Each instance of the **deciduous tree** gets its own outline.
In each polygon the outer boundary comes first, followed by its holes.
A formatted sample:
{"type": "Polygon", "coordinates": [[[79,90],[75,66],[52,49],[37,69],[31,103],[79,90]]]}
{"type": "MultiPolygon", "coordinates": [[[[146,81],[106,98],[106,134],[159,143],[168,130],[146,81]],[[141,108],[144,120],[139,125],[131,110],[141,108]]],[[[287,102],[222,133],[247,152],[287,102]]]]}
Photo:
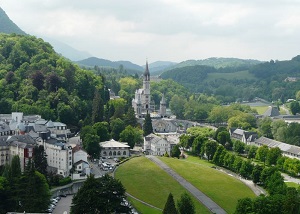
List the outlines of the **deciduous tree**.
{"type": "Polygon", "coordinates": [[[96,178],[92,175],[86,179],[83,185],[75,195],[72,201],[71,210],[71,214],[75,214],[90,213],[98,214],[123,213],[130,213],[130,208],[124,204],[125,196],[125,189],[121,183],[121,182],[113,178],[108,175],[98,178],[96,178]]]}

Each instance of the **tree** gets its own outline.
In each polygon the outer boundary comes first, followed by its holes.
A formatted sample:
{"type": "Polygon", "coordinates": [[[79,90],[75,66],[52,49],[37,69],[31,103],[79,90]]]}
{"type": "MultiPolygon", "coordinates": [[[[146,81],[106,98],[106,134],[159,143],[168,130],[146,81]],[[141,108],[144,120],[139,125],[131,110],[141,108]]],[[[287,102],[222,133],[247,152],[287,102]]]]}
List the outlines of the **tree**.
{"type": "Polygon", "coordinates": [[[20,159],[18,155],[14,155],[16,156],[13,156],[11,164],[11,178],[17,178],[21,176],[21,170],[20,159]]]}
{"type": "Polygon", "coordinates": [[[40,71],[36,71],[32,76],[32,85],[38,89],[39,91],[43,89],[44,87],[44,82],[45,78],[42,72],[40,71]]]}
{"type": "Polygon", "coordinates": [[[29,162],[27,168],[26,166],[26,170],[20,179],[18,183],[17,201],[19,205],[17,210],[21,212],[25,210],[27,211],[25,212],[43,212],[47,209],[50,202],[50,192],[48,184],[44,175],[43,175],[37,171],[35,171],[34,167],[31,162],[29,162]]]}
{"type": "Polygon", "coordinates": [[[94,130],[95,130],[97,134],[100,138],[100,142],[107,141],[110,139],[109,128],[109,124],[106,122],[98,122],[96,123],[92,126],[94,130]]]}
{"type": "Polygon", "coordinates": [[[265,164],[269,150],[268,146],[264,145],[260,147],[259,147],[256,154],[256,159],[257,159],[263,162],[264,164],[265,166],[265,164]]]}
{"type": "Polygon", "coordinates": [[[106,174],[104,177],[96,178],[92,175],[87,178],[83,185],[75,195],[72,201],[71,210],[71,214],[75,214],[90,213],[98,214],[123,213],[130,213],[130,208],[124,204],[125,196],[125,189],[121,182],[106,174]]]}
{"type": "Polygon", "coordinates": [[[40,145],[41,146],[36,146],[34,149],[34,155],[33,160],[35,167],[35,169],[41,173],[46,176],[47,172],[47,168],[48,164],[47,163],[47,159],[45,155],[46,154],[44,150],[44,146],[40,145]]]}
{"type": "Polygon", "coordinates": [[[276,165],[278,160],[282,155],[282,151],[277,147],[273,148],[270,148],[267,154],[267,158],[266,161],[268,165],[276,165]]]}
{"type": "Polygon", "coordinates": [[[217,137],[217,141],[224,146],[226,145],[224,144],[228,143],[226,142],[231,143],[230,135],[228,131],[222,131],[218,133],[217,137]]]}
{"type": "Polygon", "coordinates": [[[0,207],[0,213],[6,213],[13,210],[13,206],[11,198],[12,196],[12,192],[11,194],[9,183],[5,177],[1,177],[0,175],[0,202],[1,200],[0,207]]]}
{"type": "Polygon", "coordinates": [[[247,158],[251,159],[254,158],[255,158],[258,147],[257,147],[253,145],[249,147],[251,148],[249,149],[247,158]]]}
{"type": "Polygon", "coordinates": [[[178,212],[181,214],[195,214],[195,207],[193,202],[190,196],[186,193],[186,192],[182,194],[180,198],[177,202],[178,212]]]}
{"type": "Polygon", "coordinates": [[[251,174],[252,174],[253,166],[250,160],[246,160],[248,161],[242,161],[242,164],[239,172],[242,177],[246,178],[250,178],[251,174]]]}
{"type": "Polygon", "coordinates": [[[272,125],[272,119],[268,117],[266,117],[264,118],[260,120],[259,119],[258,127],[259,131],[263,134],[262,135],[268,138],[273,138],[272,132],[272,128],[271,123],[272,125]]]}
{"type": "Polygon", "coordinates": [[[152,133],[153,133],[152,121],[149,113],[147,113],[147,114],[144,121],[143,128],[143,136],[146,136],[152,133]]]}
{"type": "Polygon", "coordinates": [[[182,119],[184,118],[183,113],[184,115],[184,106],[187,101],[186,98],[176,95],[174,95],[171,99],[169,104],[170,108],[173,113],[174,114],[175,114],[177,118],[182,119]]]}
{"type": "Polygon", "coordinates": [[[99,92],[99,90],[95,90],[95,93],[93,101],[92,110],[92,121],[93,125],[94,123],[103,121],[104,111],[104,104],[99,92]]]}
{"type": "Polygon", "coordinates": [[[210,159],[211,161],[217,149],[218,145],[219,144],[215,141],[210,140],[206,142],[204,146],[204,151],[209,162],[210,159]]]}
{"type": "Polygon", "coordinates": [[[300,213],[300,200],[299,189],[298,192],[295,188],[289,187],[287,188],[287,192],[284,199],[283,204],[283,213],[286,214],[296,214],[300,213]]]}
{"type": "MultiPolygon", "coordinates": [[[[193,141],[192,148],[193,153],[197,155],[200,155],[201,149],[207,139],[208,138],[206,138],[201,135],[197,136],[193,141]]],[[[187,134],[186,136],[188,136],[187,134]]]]}
{"type": "Polygon", "coordinates": [[[100,154],[101,149],[99,144],[100,140],[99,142],[100,139],[98,135],[91,134],[87,134],[83,140],[83,147],[87,152],[88,154],[94,158],[98,158],[100,154]]]}
{"type": "Polygon", "coordinates": [[[267,181],[266,188],[268,191],[270,195],[280,194],[284,194],[286,193],[286,189],[287,187],[285,183],[284,184],[284,179],[279,171],[275,171],[268,179],[267,181]]]}
{"type": "Polygon", "coordinates": [[[120,141],[125,142],[127,142],[131,149],[136,145],[134,144],[141,143],[143,139],[142,136],[142,130],[138,129],[140,128],[135,128],[130,125],[129,124],[120,134],[120,141]]]}
{"type": "Polygon", "coordinates": [[[233,143],[233,150],[239,154],[245,153],[244,152],[245,148],[245,144],[242,142],[238,140],[235,140],[233,143]]]}
{"type": "Polygon", "coordinates": [[[242,198],[244,199],[239,199],[234,214],[252,214],[252,200],[249,198],[242,198]]]}
{"type": "Polygon", "coordinates": [[[251,177],[252,176],[253,183],[257,184],[258,183],[260,182],[260,179],[263,168],[259,165],[255,165],[253,168],[252,173],[251,177]]]}
{"type": "Polygon", "coordinates": [[[172,148],[171,155],[172,157],[176,157],[179,158],[181,153],[179,146],[180,145],[176,145],[172,148]]]}
{"type": "Polygon", "coordinates": [[[224,147],[225,146],[219,145],[218,145],[217,149],[214,155],[212,160],[216,165],[221,166],[223,165],[224,159],[224,153],[225,155],[224,151],[226,151],[224,147]]]}
{"type": "Polygon", "coordinates": [[[111,135],[114,140],[119,140],[120,137],[120,133],[125,129],[125,123],[119,118],[115,118],[117,119],[112,120],[110,124],[111,128],[111,135]]]}
{"type": "Polygon", "coordinates": [[[300,106],[298,101],[294,101],[290,103],[290,109],[292,114],[295,115],[300,112],[300,106]]]}
{"type": "Polygon", "coordinates": [[[174,199],[172,193],[169,193],[169,195],[166,203],[163,210],[163,214],[176,214],[178,213],[175,205],[174,199]]]}
{"type": "Polygon", "coordinates": [[[125,114],[124,121],[127,126],[130,125],[133,127],[136,127],[137,125],[137,121],[135,115],[135,113],[133,107],[130,106],[128,109],[127,113],[125,114]]]}

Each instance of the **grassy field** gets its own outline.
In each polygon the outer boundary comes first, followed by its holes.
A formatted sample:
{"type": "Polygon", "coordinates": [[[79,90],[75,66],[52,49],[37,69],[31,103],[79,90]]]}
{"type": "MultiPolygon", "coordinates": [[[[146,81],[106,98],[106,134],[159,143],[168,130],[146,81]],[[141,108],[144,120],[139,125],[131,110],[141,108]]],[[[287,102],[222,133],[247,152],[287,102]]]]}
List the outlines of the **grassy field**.
{"type": "Polygon", "coordinates": [[[256,109],[258,113],[258,114],[262,114],[266,112],[269,106],[251,106],[251,109],[256,109]]]}
{"type": "Polygon", "coordinates": [[[153,208],[152,208],[134,199],[130,197],[127,197],[127,198],[131,204],[133,204],[135,208],[140,212],[138,213],[147,214],[161,214],[162,212],[163,211],[153,208]]]}
{"type": "Polygon", "coordinates": [[[198,158],[189,156],[187,159],[183,160],[174,159],[170,158],[159,158],[164,162],[173,169],[179,174],[191,183],[197,188],[203,192],[224,209],[229,213],[234,213],[235,209],[238,199],[246,197],[254,198],[255,196],[251,189],[244,184],[240,181],[211,167],[207,162],[198,158]]]}
{"type": "Polygon", "coordinates": [[[228,80],[239,79],[256,79],[255,77],[246,70],[247,71],[242,71],[230,73],[208,73],[208,77],[204,80],[208,82],[211,81],[212,81],[216,79],[224,79],[228,80]]]}
{"type": "MultiPolygon", "coordinates": [[[[182,186],[169,175],[155,164],[146,158],[144,157],[138,157],[124,163],[116,170],[115,177],[120,180],[125,187],[127,192],[135,197],[148,203],[159,208],[163,209],[166,202],[168,196],[170,192],[173,194],[175,202],[180,198],[180,195],[186,191],[182,186]]],[[[134,207],[136,207],[140,213],[156,213],[157,211],[129,198],[132,202],[134,207]]],[[[196,209],[196,213],[210,213],[207,209],[192,196],[196,209]]]]}
{"type": "Polygon", "coordinates": [[[285,184],[289,187],[293,187],[298,188],[300,185],[296,183],[292,182],[285,182],[285,184]]]}

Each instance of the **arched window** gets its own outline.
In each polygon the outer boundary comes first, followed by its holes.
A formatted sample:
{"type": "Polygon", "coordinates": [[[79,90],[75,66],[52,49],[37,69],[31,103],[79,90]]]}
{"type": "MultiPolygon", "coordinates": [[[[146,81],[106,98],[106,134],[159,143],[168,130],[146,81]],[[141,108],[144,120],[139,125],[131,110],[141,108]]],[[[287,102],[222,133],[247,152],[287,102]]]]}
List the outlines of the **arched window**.
{"type": "Polygon", "coordinates": [[[126,155],[126,151],[123,151],[123,155],[126,155]]]}
{"type": "Polygon", "coordinates": [[[120,156],[121,154],[121,152],[119,150],[117,154],[120,156]]]}
{"type": "Polygon", "coordinates": [[[110,150],[109,155],[110,156],[112,156],[112,152],[110,150]]]}
{"type": "Polygon", "coordinates": [[[107,155],[106,151],[104,151],[103,154],[105,157],[107,155]]]}
{"type": "Polygon", "coordinates": [[[113,154],[113,156],[116,156],[116,151],[114,151],[113,154]]]}

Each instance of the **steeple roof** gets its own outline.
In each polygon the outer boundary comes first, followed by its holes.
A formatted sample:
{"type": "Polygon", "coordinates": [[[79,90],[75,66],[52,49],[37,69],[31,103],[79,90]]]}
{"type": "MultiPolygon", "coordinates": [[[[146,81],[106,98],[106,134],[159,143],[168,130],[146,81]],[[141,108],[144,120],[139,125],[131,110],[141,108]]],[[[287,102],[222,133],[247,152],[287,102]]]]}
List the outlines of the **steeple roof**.
{"type": "Polygon", "coordinates": [[[146,61],[146,65],[144,73],[144,77],[150,77],[150,74],[148,65],[148,61],[146,61]]]}

